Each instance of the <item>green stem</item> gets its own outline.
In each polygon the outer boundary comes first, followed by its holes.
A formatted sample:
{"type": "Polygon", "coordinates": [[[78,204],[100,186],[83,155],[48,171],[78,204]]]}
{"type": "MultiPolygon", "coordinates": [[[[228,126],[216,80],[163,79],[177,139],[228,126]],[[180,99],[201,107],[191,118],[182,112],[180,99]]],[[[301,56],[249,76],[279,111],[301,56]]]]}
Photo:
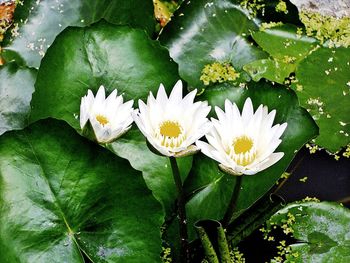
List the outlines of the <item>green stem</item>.
{"type": "Polygon", "coordinates": [[[229,205],[225,214],[224,218],[222,222],[223,227],[226,228],[229,224],[235,210],[237,201],[241,187],[241,186],[243,175],[235,177],[237,178],[236,182],[231,198],[229,205]]]}
{"type": "Polygon", "coordinates": [[[228,243],[227,241],[225,232],[222,226],[221,225],[217,228],[218,242],[218,247],[220,255],[220,262],[223,263],[230,263],[231,261],[231,260],[228,243]]]}
{"type": "Polygon", "coordinates": [[[221,223],[215,220],[201,220],[196,222],[194,226],[197,231],[197,233],[202,244],[206,260],[210,263],[231,263],[231,261],[228,242],[227,243],[226,235],[221,223]]]}
{"type": "Polygon", "coordinates": [[[177,205],[179,221],[180,238],[181,250],[181,254],[180,256],[181,262],[185,263],[189,262],[188,236],[187,229],[187,223],[185,205],[185,198],[181,179],[178,166],[177,165],[176,158],[174,157],[169,157],[172,169],[174,181],[177,189],[177,195],[178,193],[177,201],[177,205]]]}
{"type": "Polygon", "coordinates": [[[205,257],[209,263],[220,263],[217,254],[209,237],[204,226],[201,226],[200,223],[202,222],[198,222],[198,224],[196,223],[195,227],[196,229],[200,240],[204,251],[205,257]]]}

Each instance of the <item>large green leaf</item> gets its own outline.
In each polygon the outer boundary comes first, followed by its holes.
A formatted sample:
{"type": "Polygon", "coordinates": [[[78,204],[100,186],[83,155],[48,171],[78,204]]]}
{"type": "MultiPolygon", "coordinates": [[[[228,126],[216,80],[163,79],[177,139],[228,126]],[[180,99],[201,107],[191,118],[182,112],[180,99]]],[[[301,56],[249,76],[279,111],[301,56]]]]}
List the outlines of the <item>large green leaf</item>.
{"type": "Polygon", "coordinates": [[[0,67],[0,135],[7,131],[21,129],[27,125],[30,108],[30,103],[34,89],[34,84],[37,72],[35,69],[19,68],[15,63],[10,63],[0,67]]]}
{"type": "Polygon", "coordinates": [[[146,187],[141,175],[129,166],[128,162],[81,137],[65,123],[54,120],[45,120],[34,124],[22,131],[6,133],[0,139],[0,262],[84,262],[83,253],[94,262],[158,262],[161,245],[160,229],[163,214],[160,206],[146,187]]]}
{"type": "Polygon", "coordinates": [[[154,31],[155,23],[153,12],[153,4],[151,0],[135,0],[131,1],[117,0],[113,1],[103,0],[92,0],[88,1],[80,0],[48,0],[44,1],[36,0],[27,0],[16,7],[15,18],[16,26],[10,39],[8,44],[5,48],[4,57],[10,59],[16,52],[16,56],[20,56],[29,67],[39,67],[41,60],[47,49],[52,43],[57,35],[68,26],[85,26],[95,22],[103,18],[112,23],[117,24],[128,24],[146,29],[150,33],[154,31]]]}
{"type": "Polygon", "coordinates": [[[200,79],[202,71],[206,64],[211,64],[215,62],[230,63],[234,66],[234,68],[240,71],[245,64],[263,58],[267,58],[266,54],[252,44],[247,38],[251,30],[257,30],[257,26],[253,21],[248,18],[246,13],[238,6],[227,0],[210,1],[208,0],[200,0],[196,1],[185,1],[165,28],[160,36],[161,42],[166,45],[169,49],[171,57],[179,64],[179,68],[180,76],[190,84],[193,88],[205,88],[204,84],[200,79]]]}
{"type": "Polygon", "coordinates": [[[297,80],[292,86],[297,92],[298,97],[302,106],[307,109],[313,117],[320,128],[320,135],[316,140],[317,144],[333,152],[338,150],[350,142],[350,117],[350,111],[348,107],[345,107],[348,101],[350,82],[350,50],[343,48],[331,49],[323,47],[315,48],[317,41],[311,37],[301,36],[296,34],[297,30],[295,26],[289,25],[284,25],[257,32],[253,32],[252,36],[259,46],[270,54],[275,62],[263,60],[255,61],[245,66],[245,70],[250,73],[254,80],[258,80],[263,77],[272,81],[282,82],[290,73],[295,71],[297,80]],[[284,63],[287,61],[292,61],[292,63],[284,63]]]}
{"type": "MultiPolygon", "coordinates": [[[[247,96],[251,98],[256,109],[261,104],[267,105],[270,111],[273,109],[277,109],[275,123],[280,123],[287,122],[288,126],[282,137],[282,142],[276,151],[282,151],[285,155],[278,163],[267,169],[253,176],[244,176],[240,193],[237,205],[237,214],[250,206],[270,189],[286,169],[298,150],[308,141],[318,134],[318,128],[307,111],[300,107],[296,96],[294,92],[278,85],[272,86],[266,83],[252,83],[248,89],[244,88],[238,88],[228,85],[222,85],[207,89],[205,93],[199,97],[202,100],[208,100],[210,105],[215,105],[223,108],[224,102],[226,98],[236,103],[241,108],[247,96]]],[[[236,177],[222,173],[218,168],[217,162],[201,155],[197,155],[194,159],[194,165],[190,175],[185,183],[187,192],[192,194],[187,204],[187,210],[189,219],[191,223],[201,219],[210,219],[221,220],[227,208],[236,181],[236,177]]]]}
{"type": "MultiPolygon", "coordinates": [[[[138,129],[132,129],[125,135],[112,143],[107,145],[107,148],[119,156],[128,159],[133,168],[142,172],[146,183],[153,192],[154,196],[161,202],[168,216],[174,211],[177,195],[176,187],[175,186],[170,163],[169,158],[160,156],[153,153],[147,148],[146,140],[142,134],[138,129]]],[[[177,162],[179,166],[180,174],[184,182],[192,166],[192,157],[185,157],[183,158],[177,158],[177,162]]]]}
{"type": "Polygon", "coordinates": [[[260,60],[254,61],[244,66],[244,70],[249,73],[254,81],[258,81],[262,78],[278,83],[283,84],[285,80],[291,73],[295,71],[296,66],[293,64],[283,62],[276,59],[262,59],[260,60]]]}
{"type": "MultiPolygon", "coordinates": [[[[178,78],[176,63],[172,62],[166,50],[155,41],[151,41],[144,32],[126,27],[108,25],[104,21],[87,28],[69,28],[58,37],[43,60],[39,71],[32,103],[32,120],[50,117],[64,120],[77,130],[80,131],[79,120],[75,118],[79,115],[81,97],[87,93],[87,89],[92,89],[95,93],[100,85],[104,85],[109,93],[116,87],[119,93],[124,92],[124,99],[145,99],[151,90],[155,94],[161,82],[169,92],[178,78]]],[[[153,192],[155,196],[163,205],[168,212],[175,203],[175,189],[171,173],[171,168],[167,159],[157,156],[147,149],[145,138],[136,130],[132,130],[127,136],[107,146],[110,150],[123,158],[127,158],[135,169],[142,171],[147,184],[153,192]]],[[[184,177],[189,173],[191,158],[182,162],[181,170],[184,177]]]]}
{"type": "Polygon", "coordinates": [[[124,26],[114,26],[103,21],[86,28],[69,28],[57,37],[55,42],[50,48],[42,62],[38,75],[33,96],[31,117],[32,121],[48,117],[66,120],[73,128],[80,129],[77,117],[79,113],[81,97],[87,94],[87,90],[91,89],[95,95],[100,85],[104,85],[108,93],[117,88],[119,94],[124,93],[125,100],[146,98],[150,91],[157,92],[160,83],[164,84],[167,90],[171,90],[178,77],[176,64],[172,62],[166,50],[155,41],[150,40],[146,34],[140,30],[124,26]]]}
{"type": "Polygon", "coordinates": [[[273,57],[277,59],[282,60],[286,59],[286,56],[293,58],[296,64],[306,57],[313,48],[317,45],[317,41],[313,38],[302,35],[297,35],[297,27],[293,25],[287,24],[285,25],[277,26],[272,28],[258,31],[252,33],[252,37],[259,46],[273,57]]]}
{"type": "Polygon", "coordinates": [[[286,262],[305,263],[311,263],[315,262],[322,263],[345,263],[350,262],[350,237],[349,233],[350,225],[350,210],[337,204],[325,202],[320,203],[314,202],[307,202],[305,203],[296,203],[290,204],[273,215],[267,223],[268,229],[271,229],[271,225],[275,225],[283,226],[285,230],[289,230],[294,238],[298,240],[297,243],[290,245],[292,252],[288,253],[286,262]]]}
{"type": "Polygon", "coordinates": [[[257,31],[252,33],[252,37],[261,48],[270,54],[272,58],[259,60],[250,63],[244,66],[244,70],[248,72],[255,81],[259,81],[261,78],[265,78],[271,81],[274,81],[282,84],[285,78],[289,76],[293,71],[294,73],[299,62],[309,55],[310,51],[315,48],[317,43],[315,39],[297,34],[297,28],[292,25],[281,25],[273,28],[257,31]]]}
{"type": "Polygon", "coordinates": [[[296,78],[298,82],[293,85],[296,90],[301,105],[308,110],[313,117],[320,128],[320,135],[316,139],[316,143],[325,148],[333,152],[350,143],[350,110],[349,106],[350,88],[350,49],[346,48],[328,49],[330,48],[319,48],[301,62],[296,71],[296,78]]]}

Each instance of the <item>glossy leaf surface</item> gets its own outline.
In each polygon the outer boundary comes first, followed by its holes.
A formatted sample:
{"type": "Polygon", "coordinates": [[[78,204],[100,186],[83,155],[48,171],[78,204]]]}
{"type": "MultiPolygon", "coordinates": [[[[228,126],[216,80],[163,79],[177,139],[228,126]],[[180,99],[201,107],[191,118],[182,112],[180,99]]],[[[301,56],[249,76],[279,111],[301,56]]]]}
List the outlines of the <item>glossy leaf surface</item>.
{"type": "Polygon", "coordinates": [[[333,49],[325,48],[319,48],[301,62],[296,71],[296,77],[298,82],[293,85],[297,93],[301,105],[308,110],[315,120],[320,129],[320,135],[316,139],[316,143],[330,151],[335,152],[350,143],[350,110],[349,106],[350,92],[350,49],[342,48],[333,49]]]}
{"type": "Polygon", "coordinates": [[[145,29],[150,33],[154,31],[155,21],[153,11],[153,4],[151,0],[136,0],[130,1],[118,0],[114,1],[98,0],[87,1],[81,0],[47,0],[43,1],[29,0],[25,0],[22,4],[18,4],[15,13],[15,27],[12,31],[12,35],[8,37],[4,55],[6,59],[11,59],[13,56],[22,58],[29,67],[39,67],[41,60],[47,49],[52,43],[57,35],[69,26],[78,26],[82,27],[93,23],[103,18],[112,23],[120,25],[124,25],[128,24],[145,29]]]}
{"type": "Polygon", "coordinates": [[[227,0],[210,1],[206,0],[201,0],[197,1],[185,1],[169,23],[165,28],[160,36],[161,42],[168,47],[172,58],[179,64],[179,72],[181,77],[189,83],[192,88],[206,88],[200,79],[204,66],[215,62],[226,63],[231,63],[236,70],[241,71],[243,66],[250,62],[267,57],[266,53],[262,52],[259,48],[253,46],[247,38],[251,30],[257,30],[257,26],[246,14],[240,7],[227,0]]]}
{"type": "Polygon", "coordinates": [[[36,78],[37,70],[26,68],[19,68],[15,63],[10,63],[0,67],[0,135],[7,131],[21,129],[27,126],[30,109],[30,103],[34,89],[34,83],[36,78]]]}
{"type": "Polygon", "coordinates": [[[135,101],[146,98],[150,91],[156,93],[160,83],[164,84],[169,92],[178,78],[176,64],[172,62],[166,50],[155,41],[150,40],[143,31],[124,26],[115,26],[102,21],[89,27],[83,28],[70,28],[61,33],[48,51],[43,61],[39,71],[32,102],[32,112],[31,117],[32,121],[48,117],[66,120],[73,128],[80,129],[78,119],[81,97],[87,94],[87,90],[91,89],[95,95],[100,85],[104,85],[108,94],[117,88],[119,94],[124,93],[124,100],[134,99],[135,101]]]}
{"type": "Polygon", "coordinates": [[[264,59],[258,60],[245,65],[244,68],[245,71],[248,72],[254,81],[258,81],[262,78],[275,82],[282,84],[284,83],[285,78],[287,78],[291,73],[295,71],[295,65],[283,62],[278,60],[272,59],[264,59]]]}
{"type": "Polygon", "coordinates": [[[128,162],[81,137],[65,123],[54,120],[45,120],[32,125],[22,131],[6,133],[0,139],[0,262],[84,262],[83,253],[93,262],[158,262],[161,245],[159,228],[162,222],[163,213],[161,207],[147,188],[140,174],[129,166],[128,162]]]}
{"type": "Polygon", "coordinates": [[[285,262],[291,263],[292,262],[302,263],[307,262],[332,263],[345,263],[350,261],[350,237],[348,229],[350,228],[350,210],[337,204],[325,202],[320,203],[314,202],[307,202],[305,203],[296,203],[288,205],[273,215],[267,223],[268,227],[273,223],[280,226],[286,225],[288,229],[292,231],[291,234],[298,242],[294,244],[290,245],[292,251],[285,262]]]}
{"type": "Polygon", "coordinates": [[[317,43],[315,39],[297,34],[297,27],[288,24],[258,31],[252,33],[252,36],[256,43],[265,51],[270,54],[271,58],[269,59],[258,60],[250,63],[244,67],[244,68],[255,81],[259,81],[262,78],[282,84],[284,83],[284,79],[288,77],[293,72],[295,72],[297,66],[303,59],[309,55],[311,50],[315,47],[317,43]]]}
{"type": "Polygon", "coordinates": [[[251,33],[254,40],[261,48],[267,52],[273,57],[282,60],[286,59],[286,57],[294,58],[295,64],[296,64],[306,57],[313,48],[317,45],[317,41],[313,38],[297,34],[297,29],[294,25],[290,25],[285,25],[279,26],[255,32],[251,33]]]}

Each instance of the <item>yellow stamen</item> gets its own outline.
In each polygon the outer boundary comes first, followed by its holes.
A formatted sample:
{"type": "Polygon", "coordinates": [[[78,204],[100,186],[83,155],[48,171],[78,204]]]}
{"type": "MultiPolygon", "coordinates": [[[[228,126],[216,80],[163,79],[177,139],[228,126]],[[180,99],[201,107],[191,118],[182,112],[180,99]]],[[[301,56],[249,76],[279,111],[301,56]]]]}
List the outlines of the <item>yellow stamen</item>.
{"type": "Polygon", "coordinates": [[[232,146],[229,151],[230,156],[237,164],[242,166],[246,166],[250,164],[254,161],[257,156],[257,152],[254,148],[254,141],[250,138],[247,136],[243,135],[243,136],[238,137],[233,140],[232,146]]]}
{"type": "Polygon", "coordinates": [[[253,142],[249,137],[245,136],[242,136],[234,140],[233,145],[235,153],[238,154],[245,153],[251,150],[253,146],[253,142]]]}
{"type": "Polygon", "coordinates": [[[160,126],[160,134],[164,136],[175,138],[179,136],[181,133],[181,127],[179,123],[174,121],[164,121],[160,126]]]}
{"type": "Polygon", "coordinates": [[[96,118],[97,121],[103,126],[109,123],[108,119],[104,116],[102,115],[97,115],[96,118]]]}

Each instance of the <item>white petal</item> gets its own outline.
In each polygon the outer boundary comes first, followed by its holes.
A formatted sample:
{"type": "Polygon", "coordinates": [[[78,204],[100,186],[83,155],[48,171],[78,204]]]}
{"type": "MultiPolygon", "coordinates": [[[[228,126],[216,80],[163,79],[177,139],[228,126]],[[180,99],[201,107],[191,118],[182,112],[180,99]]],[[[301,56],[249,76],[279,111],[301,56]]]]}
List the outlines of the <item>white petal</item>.
{"type": "Polygon", "coordinates": [[[250,119],[253,117],[254,111],[252,102],[250,98],[251,97],[248,97],[245,102],[243,107],[242,116],[243,121],[246,126],[248,124],[250,119]]]}
{"type": "MultiPolygon", "coordinates": [[[[117,95],[117,89],[114,89],[110,95],[106,98],[106,102],[108,105],[109,101],[116,99],[117,95]]],[[[119,97],[121,97],[120,95],[119,97]]]]}
{"type": "Polygon", "coordinates": [[[241,172],[246,175],[253,175],[259,172],[257,171],[259,170],[253,169],[249,170],[247,169],[241,172]]]}
{"type": "Polygon", "coordinates": [[[209,132],[210,129],[212,129],[212,123],[208,121],[207,122],[203,124],[199,127],[195,130],[197,131],[192,132],[188,137],[183,143],[182,146],[184,146],[186,148],[202,137],[209,132]]]}
{"type": "Polygon", "coordinates": [[[216,151],[214,147],[213,147],[209,144],[202,141],[196,141],[196,146],[200,149],[202,153],[211,158],[219,162],[220,163],[226,163],[225,159],[220,156],[221,155],[216,154],[216,151]]]}
{"type": "Polygon", "coordinates": [[[212,130],[210,134],[206,135],[206,137],[210,145],[211,145],[217,150],[221,152],[225,152],[224,146],[222,145],[222,141],[220,136],[218,132],[216,130],[212,130]]]}
{"type": "Polygon", "coordinates": [[[278,153],[274,153],[269,156],[267,161],[260,166],[259,165],[258,172],[259,172],[266,169],[271,166],[278,162],[284,155],[284,153],[282,152],[276,152],[278,153]]]}
{"type": "Polygon", "coordinates": [[[80,110],[80,126],[82,130],[85,126],[87,122],[89,117],[87,109],[86,101],[86,97],[82,97],[81,99],[80,110]]]}
{"type": "Polygon", "coordinates": [[[141,114],[145,114],[148,113],[148,109],[146,105],[143,101],[139,99],[138,102],[139,109],[141,114]]]}
{"type": "Polygon", "coordinates": [[[103,126],[95,119],[95,116],[94,116],[90,118],[90,122],[94,131],[96,138],[99,143],[105,143],[111,140],[112,139],[111,134],[110,124],[109,126],[108,124],[103,126]]]}
{"type": "Polygon", "coordinates": [[[195,96],[196,96],[197,91],[196,89],[192,91],[186,95],[183,99],[182,105],[184,108],[188,108],[189,107],[193,104],[195,96]]]}
{"type": "Polygon", "coordinates": [[[97,104],[102,104],[104,102],[105,98],[105,89],[103,85],[101,85],[96,95],[95,102],[97,104]]]}
{"type": "Polygon", "coordinates": [[[226,120],[226,115],[224,111],[222,109],[217,106],[215,106],[215,111],[219,121],[221,122],[225,122],[226,120]]]}
{"type": "Polygon", "coordinates": [[[173,88],[171,93],[169,97],[169,101],[180,102],[182,99],[182,94],[183,88],[182,81],[180,80],[178,80],[173,88]]]}
{"type": "Polygon", "coordinates": [[[171,157],[169,156],[174,156],[175,153],[173,151],[173,153],[169,151],[164,147],[158,144],[157,141],[154,140],[152,136],[148,136],[147,139],[150,144],[160,153],[165,156],[171,157]]]}
{"type": "Polygon", "coordinates": [[[134,110],[132,114],[133,118],[134,121],[139,129],[143,134],[146,138],[147,137],[149,132],[144,123],[142,119],[139,114],[138,110],[134,110]]]}
{"type": "Polygon", "coordinates": [[[283,134],[287,127],[288,126],[287,123],[284,123],[280,125],[278,131],[276,131],[275,135],[273,139],[277,138],[276,139],[281,137],[282,133],[283,134]]]}
{"type": "Polygon", "coordinates": [[[265,127],[272,127],[274,119],[275,119],[276,111],[277,110],[273,110],[267,115],[265,124],[263,124],[267,126],[265,127]]]}
{"type": "Polygon", "coordinates": [[[166,95],[165,89],[163,85],[164,84],[160,84],[157,94],[156,99],[158,103],[162,103],[162,104],[167,102],[168,100],[167,93],[166,95]]]}
{"type": "Polygon", "coordinates": [[[256,138],[256,134],[260,132],[261,125],[263,114],[263,105],[260,105],[249,122],[248,125],[247,130],[251,130],[254,134],[254,138],[256,138]]]}

